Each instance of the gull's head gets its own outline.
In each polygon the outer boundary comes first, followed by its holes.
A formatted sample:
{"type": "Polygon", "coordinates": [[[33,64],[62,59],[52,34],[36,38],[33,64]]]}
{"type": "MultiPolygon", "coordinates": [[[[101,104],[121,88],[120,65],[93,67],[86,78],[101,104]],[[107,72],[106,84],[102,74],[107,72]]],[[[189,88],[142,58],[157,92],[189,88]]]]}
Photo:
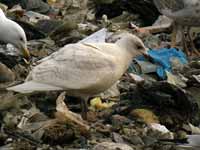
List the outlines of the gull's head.
{"type": "Polygon", "coordinates": [[[0,18],[5,18],[5,15],[1,8],[0,9],[0,18]]]}
{"type": "Polygon", "coordinates": [[[5,16],[2,10],[0,8],[0,27],[2,30],[0,32],[1,32],[3,36],[0,37],[0,40],[4,42],[13,44],[13,45],[21,51],[25,58],[29,58],[30,56],[30,54],[27,48],[27,39],[25,33],[23,29],[20,25],[13,21],[5,17],[5,16]]]}
{"type": "Polygon", "coordinates": [[[27,48],[27,39],[24,31],[17,23],[13,22],[13,26],[14,25],[11,29],[10,27],[9,38],[11,40],[8,42],[12,44],[21,51],[25,58],[29,58],[30,56],[30,54],[27,48]]]}
{"type": "Polygon", "coordinates": [[[119,46],[124,48],[125,49],[130,53],[133,58],[136,57],[140,56],[141,55],[147,55],[147,49],[144,44],[140,38],[134,35],[128,33],[126,34],[120,39],[116,42],[119,46]]]}

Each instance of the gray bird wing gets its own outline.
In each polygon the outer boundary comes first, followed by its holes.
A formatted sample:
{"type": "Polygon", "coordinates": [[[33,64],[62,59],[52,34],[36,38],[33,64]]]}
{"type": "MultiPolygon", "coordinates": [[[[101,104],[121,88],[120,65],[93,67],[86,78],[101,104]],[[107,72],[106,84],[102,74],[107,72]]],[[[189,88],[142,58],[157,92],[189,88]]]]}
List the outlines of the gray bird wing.
{"type": "MultiPolygon", "coordinates": [[[[61,88],[66,89],[85,89],[89,87],[96,86],[96,87],[101,86],[102,83],[106,85],[114,81],[112,81],[116,67],[115,61],[115,57],[111,55],[101,52],[101,45],[96,48],[92,46],[81,44],[70,44],[61,49],[57,52],[53,54],[45,61],[44,61],[33,69],[31,75],[30,80],[41,83],[61,88]]],[[[114,46],[108,45],[109,49],[116,47],[114,46]]],[[[104,46],[105,49],[105,43],[104,46]]]]}
{"type": "MultiPolygon", "coordinates": [[[[154,2],[158,10],[162,13],[164,12],[162,11],[167,9],[172,11],[173,12],[178,11],[184,8],[185,8],[185,4],[184,0],[154,0],[154,2]]],[[[165,13],[164,15],[166,15],[165,13]]]]}

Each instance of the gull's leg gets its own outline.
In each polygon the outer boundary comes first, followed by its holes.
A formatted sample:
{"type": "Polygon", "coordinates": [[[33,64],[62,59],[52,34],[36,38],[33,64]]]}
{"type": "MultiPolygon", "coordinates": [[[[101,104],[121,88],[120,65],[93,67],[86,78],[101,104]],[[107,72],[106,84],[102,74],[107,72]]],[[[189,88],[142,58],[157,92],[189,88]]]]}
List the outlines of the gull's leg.
{"type": "Polygon", "coordinates": [[[187,28],[188,36],[189,40],[191,44],[192,51],[194,51],[194,53],[198,56],[200,56],[200,52],[196,49],[193,42],[193,38],[191,36],[191,31],[190,33],[191,28],[189,27],[187,28]]]}
{"type": "Polygon", "coordinates": [[[87,106],[88,97],[84,97],[82,98],[81,99],[81,115],[84,120],[87,120],[87,117],[88,105],[87,106]]]}
{"type": "Polygon", "coordinates": [[[184,31],[184,27],[181,27],[182,41],[183,49],[185,52],[187,56],[189,56],[189,52],[186,40],[184,31]]]}
{"type": "Polygon", "coordinates": [[[172,27],[173,29],[172,28],[171,42],[171,47],[176,47],[176,41],[177,31],[177,27],[176,23],[173,23],[172,27]]]}

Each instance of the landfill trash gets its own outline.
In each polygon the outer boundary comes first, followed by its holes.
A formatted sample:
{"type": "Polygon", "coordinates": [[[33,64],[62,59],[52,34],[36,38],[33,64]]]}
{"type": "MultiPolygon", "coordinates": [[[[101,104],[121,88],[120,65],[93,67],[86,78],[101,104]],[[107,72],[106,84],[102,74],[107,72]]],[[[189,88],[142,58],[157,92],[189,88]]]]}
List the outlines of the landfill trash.
{"type": "Polygon", "coordinates": [[[167,81],[168,83],[179,86],[179,87],[183,88],[187,87],[187,84],[177,76],[174,75],[168,71],[166,71],[167,81]]]}
{"type": "Polygon", "coordinates": [[[0,83],[11,82],[15,80],[15,74],[11,71],[13,70],[11,70],[5,65],[0,62],[0,83]]]}
{"type": "Polygon", "coordinates": [[[157,65],[152,63],[148,61],[138,60],[139,59],[134,59],[130,66],[129,67],[128,72],[132,72],[138,74],[145,74],[152,73],[156,72],[158,66],[157,65]]]}
{"type": "Polygon", "coordinates": [[[141,121],[143,121],[147,124],[155,123],[159,123],[159,119],[158,118],[155,114],[155,113],[150,110],[146,109],[135,109],[131,112],[131,116],[141,119],[143,120],[141,121]]]}
{"type": "Polygon", "coordinates": [[[16,49],[18,48],[16,48],[12,45],[10,44],[9,44],[5,45],[5,46],[0,48],[0,52],[2,53],[6,53],[8,55],[15,56],[19,56],[20,54],[20,52],[16,49]]]}
{"type": "Polygon", "coordinates": [[[200,128],[193,125],[194,124],[189,123],[189,127],[191,128],[191,133],[194,135],[198,134],[199,136],[200,132],[200,128]]]}
{"type": "Polygon", "coordinates": [[[177,57],[182,64],[187,64],[187,62],[188,62],[185,54],[180,50],[178,50],[174,48],[170,49],[167,49],[153,50],[148,51],[149,56],[153,59],[153,62],[161,66],[157,69],[157,73],[161,78],[165,78],[166,77],[165,75],[165,71],[163,70],[171,71],[171,66],[170,59],[173,57],[177,57]]]}
{"type": "Polygon", "coordinates": [[[114,99],[118,99],[120,95],[120,92],[118,87],[119,81],[118,81],[114,84],[107,90],[102,93],[101,93],[98,95],[96,96],[100,96],[102,99],[106,99],[111,98],[113,100],[114,99]]]}
{"type": "Polygon", "coordinates": [[[34,24],[41,20],[49,20],[50,18],[50,17],[36,12],[30,11],[28,11],[24,13],[24,17],[26,17],[29,22],[34,24]]]}
{"type": "Polygon", "coordinates": [[[108,142],[102,142],[104,143],[100,143],[95,146],[92,150],[114,150],[118,149],[123,150],[132,150],[134,149],[129,146],[125,144],[116,143],[108,142]]]}
{"type": "Polygon", "coordinates": [[[152,123],[149,125],[153,130],[157,130],[163,133],[169,133],[170,131],[164,126],[160,124],[156,123],[152,123]]]}
{"type": "Polygon", "coordinates": [[[200,83],[200,75],[191,75],[195,78],[193,79],[196,79],[197,82],[200,83]]]}
{"type": "Polygon", "coordinates": [[[91,23],[83,24],[84,23],[81,23],[77,24],[79,32],[84,33],[88,34],[86,33],[92,33],[98,30],[99,28],[99,27],[91,23]]]}
{"type": "Polygon", "coordinates": [[[138,83],[145,82],[145,81],[142,77],[132,73],[129,73],[130,76],[136,84],[138,83]]]}
{"type": "Polygon", "coordinates": [[[62,122],[67,122],[69,124],[73,124],[83,133],[87,133],[90,127],[89,127],[81,117],[81,116],[77,114],[70,111],[64,102],[66,92],[64,92],[60,94],[56,101],[57,106],[56,107],[56,111],[57,109],[56,115],[55,113],[57,119],[58,119],[62,122]]]}
{"type": "Polygon", "coordinates": [[[81,43],[105,43],[106,42],[106,38],[107,36],[105,35],[109,34],[106,32],[108,32],[106,28],[104,28],[100,30],[85,38],[82,40],[78,42],[81,43]]]}
{"type": "Polygon", "coordinates": [[[107,103],[108,102],[101,102],[103,101],[99,98],[101,97],[97,97],[91,100],[90,101],[90,105],[91,105],[90,109],[95,110],[101,110],[106,109],[111,107],[115,104],[117,104],[115,102],[111,102],[107,103]]]}
{"type": "Polygon", "coordinates": [[[179,144],[178,146],[182,148],[187,148],[187,149],[191,148],[195,150],[199,149],[200,145],[200,136],[198,135],[187,135],[187,142],[189,143],[183,144],[179,144]]]}
{"type": "Polygon", "coordinates": [[[8,6],[1,3],[0,4],[0,9],[1,9],[5,12],[8,8],[8,6]]]}
{"type": "MultiPolygon", "coordinates": [[[[0,149],[7,150],[13,149],[38,150],[63,150],[67,149],[71,150],[110,149],[151,150],[155,149],[162,150],[168,150],[199,149],[198,140],[191,145],[187,143],[187,135],[199,134],[200,114],[199,104],[200,92],[199,87],[200,79],[200,67],[199,58],[195,58],[193,54],[187,57],[181,51],[183,48],[181,43],[177,43],[178,48],[176,51],[170,48],[172,20],[163,15],[161,17],[152,0],[129,1],[125,0],[114,0],[109,1],[103,0],[33,0],[0,0],[0,5],[8,18],[12,19],[20,25],[24,30],[27,36],[28,43],[27,45],[32,57],[29,62],[20,57],[19,52],[15,47],[9,44],[0,43],[0,65],[0,80],[3,78],[10,82],[0,83],[0,128],[0,149]],[[70,93],[72,91],[66,91],[66,95],[60,91],[56,91],[36,92],[28,94],[23,94],[5,90],[8,87],[19,85],[24,81],[28,75],[34,78],[34,69],[40,63],[50,59],[55,58],[57,62],[62,62],[61,56],[65,61],[67,55],[58,52],[60,48],[73,43],[84,44],[87,48],[84,50],[92,49],[99,54],[102,53],[102,49],[97,46],[101,43],[111,45],[131,33],[136,35],[142,39],[146,48],[154,52],[149,52],[150,57],[146,56],[141,58],[130,60],[131,64],[128,71],[124,72],[119,79],[114,82],[112,87],[103,93],[91,95],[87,102],[90,108],[87,112],[87,122],[81,118],[82,109],[84,104],[80,102],[80,95],[74,95],[70,93]],[[2,68],[8,71],[2,76],[2,68]],[[59,60],[56,59],[59,53],[59,60]]],[[[93,81],[91,72],[96,72],[94,68],[102,68],[101,64],[107,62],[103,59],[97,62],[95,58],[87,76],[83,73],[77,72],[79,78],[86,77],[83,81],[93,81]]],[[[192,38],[197,49],[199,46],[199,28],[192,28],[192,38]]],[[[103,72],[110,76],[109,80],[103,80],[97,85],[106,85],[113,78],[112,73],[115,67],[112,67],[103,72]]],[[[71,85],[73,90],[76,83],[80,83],[73,74],[73,80],[69,80],[71,84],[66,84],[62,80],[63,86],[71,85]]],[[[44,71],[45,75],[41,82],[46,81],[47,77],[53,82],[59,83],[52,78],[51,73],[44,71]]],[[[60,79],[60,71],[53,66],[47,69],[54,68],[53,74],[60,79]]],[[[89,56],[84,63],[74,63],[80,67],[93,57],[89,56]]],[[[93,87],[87,91],[87,93],[100,88],[93,87]]],[[[186,39],[185,44],[192,48],[188,39],[186,39]]],[[[69,65],[67,73],[75,68],[69,65]]],[[[117,60],[117,67],[121,65],[121,61],[117,60]]],[[[98,77],[102,77],[102,73],[97,72],[98,77]]],[[[178,42],[182,40],[178,33],[176,37],[179,37],[178,42]]],[[[86,63],[86,72],[88,72],[88,63],[86,63]]],[[[69,60],[64,62],[72,62],[72,56],[69,60]]],[[[83,58],[83,51],[79,55],[83,58]]],[[[108,54],[113,54],[114,50],[108,54]]],[[[64,77],[68,78],[65,73],[64,77]]]]}
{"type": "MultiPolygon", "coordinates": [[[[178,59],[181,64],[183,64],[183,65],[188,63],[186,56],[181,50],[178,50],[174,48],[169,49],[163,48],[162,49],[154,50],[148,50],[148,56],[150,57],[152,64],[153,62],[156,66],[157,64],[156,72],[158,76],[162,79],[166,79],[166,72],[164,71],[172,72],[172,61],[171,61],[174,57],[178,59]]],[[[145,68],[145,64],[143,62],[143,64],[139,61],[146,61],[144,57],[138,57],[137,60],[142,66],[141,69],[144,65],[145,68]]],[[[153,72],[155,68],[155,67],[152,66],[151,70],[147,72],[153,72]]]]}
{"type": "Polygon", "coordinates": [[[33,0],[35,1],[29,0],[22,0],[21,2],[20,0],[20,5],[21,5],[23,9],[25,9],[29,11],[33,11],[44,14],[53,13],[54,13],[54,11],[51,7],[51,6],[41,0],[33,0]]]}

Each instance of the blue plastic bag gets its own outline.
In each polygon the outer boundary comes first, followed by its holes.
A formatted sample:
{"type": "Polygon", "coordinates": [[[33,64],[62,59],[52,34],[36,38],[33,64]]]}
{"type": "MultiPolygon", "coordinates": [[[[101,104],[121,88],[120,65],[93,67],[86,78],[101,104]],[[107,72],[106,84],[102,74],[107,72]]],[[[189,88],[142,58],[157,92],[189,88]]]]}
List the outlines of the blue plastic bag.
{"type": "MultiPolygon", "coordinates": [[[[168,48],[161,48],[163,49],[153,50],[149,50],[148,53],[152,60],[154,64],[156,64],[158,66],[156,72],[158,76],[162,79],[166,79],[166,75],[165,70],[171,72],[172,68],[172,63],[171,65],[170,59],[173,57],[177,58],[182,64],[186,64],[188,63],[186,55],[180,50],[179,50],[175,48],[166,49],[168,48]]],[[[144,61],[148,61],[142,56],[138,58],[137,59],[137,60],[144,61]]]]}

